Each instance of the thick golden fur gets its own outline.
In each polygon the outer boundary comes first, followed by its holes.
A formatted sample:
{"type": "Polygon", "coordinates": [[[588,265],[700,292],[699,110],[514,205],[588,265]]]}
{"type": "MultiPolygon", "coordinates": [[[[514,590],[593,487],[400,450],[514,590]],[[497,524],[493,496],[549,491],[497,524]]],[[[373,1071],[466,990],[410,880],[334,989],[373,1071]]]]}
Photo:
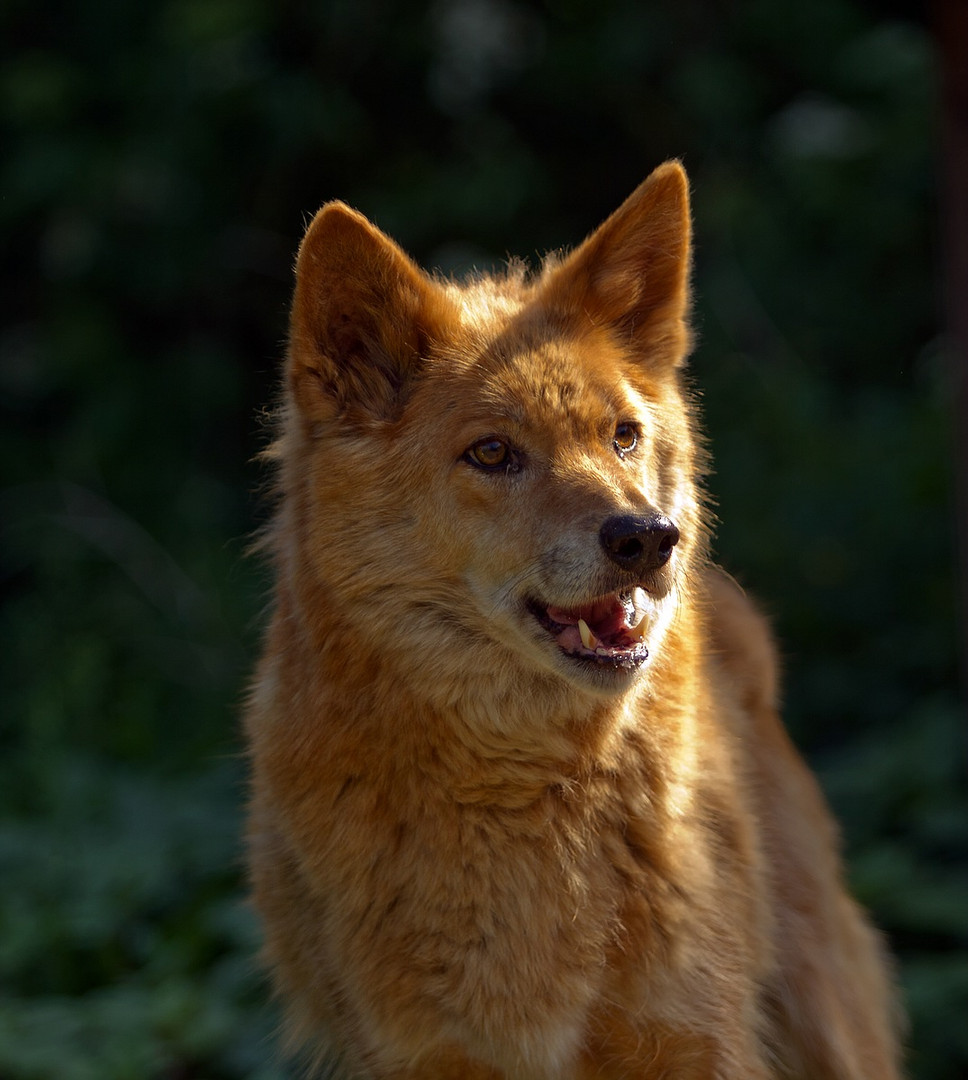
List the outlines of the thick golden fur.
{"type": "Polygon", "coordinates": [[[274,612],[246,714],[253,772],[249,851],[255,901],[265,925],[267,958],[286,1006],[292,1039],[349,1077],[536,1080],[602,1078],[886,1080],[899,1076],[894,1001],[878,939],[843,889],[834,827],[815,783],[776,718],[775,659],[767,626],[739,590],[708,562],[692,412],[681,383],[688,338],[689,209],[685,173],[667,162],[570,256],[549,261],[532,280],[517,270],[461,285],[429,278],[362,216],[338,203],[322,208],[299,249],[282,426],[274,448],[280,500],[268,540],[276,576],[274,612]],[[606,522],[639,531],[612,544],[606,522]],[[658,554],[639,555],[656,534],[664,539],[658,554]]]}

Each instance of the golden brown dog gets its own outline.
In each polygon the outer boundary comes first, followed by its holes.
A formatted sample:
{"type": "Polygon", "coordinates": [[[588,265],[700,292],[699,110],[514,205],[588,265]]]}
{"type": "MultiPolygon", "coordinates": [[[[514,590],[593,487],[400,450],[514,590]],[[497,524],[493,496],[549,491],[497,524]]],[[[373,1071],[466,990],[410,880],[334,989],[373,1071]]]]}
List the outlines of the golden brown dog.
{"type": "Polygon", "coordinates": [[[428,277],[360,214],[333,202],[313,220],[299,252],[281,430],[273,448],[280,498],[268,539],[276,577],[274,612],[246,715],[254,775],[249,848],[255,897],[267,934],[266,954],[287,1007],[292,1036],[347,1077],[536,1080],[595,1078],[889,1080],[899,1075],[894,998],[877,938],[843,888],[834,828],[816,784],[777,721],[774,654],[767,626],[736,587],[708,562],[693,413],[681,376],[686,353],[690,231],[686,177],[678,163],[666,163],[567,259],[550,259],[533,279],[520,268],[459,284],[428,277]]]}

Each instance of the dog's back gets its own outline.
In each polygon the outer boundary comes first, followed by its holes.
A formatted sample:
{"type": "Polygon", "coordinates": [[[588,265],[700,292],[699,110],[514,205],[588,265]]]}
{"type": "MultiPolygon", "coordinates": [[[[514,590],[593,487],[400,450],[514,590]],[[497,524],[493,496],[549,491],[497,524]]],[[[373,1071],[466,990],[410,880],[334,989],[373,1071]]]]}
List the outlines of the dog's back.
{"type": "Polygon", "coordinates": [[[255,898],[266,927],[268,959],[287,1005],[293,1039],[338,1062],[345,1075],[384,1078],[785,1077],[887,1080],[898,1075],[892,993],[877,939],[842,888],[834,829],[818,790],[775,717],[775,661],[767,627],[740,591],[708,563],[693,412],[683,388],[689,254],[688,198],[681,168],[664,165],[578,250],[529,281],[518,271],[461,286],[428,278],[362,217],[336,203],[321,210],[302,244],[297,271],[284,422],[275,448],[281,497],[268,542],[277,575],[275,611],[247,713],[254,774],[250,845],[255,898]]]}

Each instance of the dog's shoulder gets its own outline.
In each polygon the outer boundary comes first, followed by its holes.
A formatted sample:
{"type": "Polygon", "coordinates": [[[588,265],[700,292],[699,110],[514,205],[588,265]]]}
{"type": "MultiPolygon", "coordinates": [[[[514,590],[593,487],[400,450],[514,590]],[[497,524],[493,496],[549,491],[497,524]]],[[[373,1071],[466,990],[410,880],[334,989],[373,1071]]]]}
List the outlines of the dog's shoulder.
{"type": "Polygon", "coordinates": [[[739,584],[719,566],[710,563],[703,574],[703,586],[707,642],[709,657],[731,683],[739,703],[751,714],[776,709],[779,686],[777,653],[770,624],[756,604],[739,584]]]}

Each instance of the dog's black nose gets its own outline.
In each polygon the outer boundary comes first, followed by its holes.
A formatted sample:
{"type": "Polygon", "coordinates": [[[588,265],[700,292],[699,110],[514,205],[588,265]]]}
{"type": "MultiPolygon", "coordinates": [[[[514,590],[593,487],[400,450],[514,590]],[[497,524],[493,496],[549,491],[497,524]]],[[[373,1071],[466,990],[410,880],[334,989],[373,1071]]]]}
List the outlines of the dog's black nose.
{"type": "Polygon", "coordinates": [[[600,542],[608,558],[623,569],[640,574],[659,569],[666,563],[679,539],[679,532],[675,524],[667,517],[658,513],[642,515],[617,515],[606,520],[600,530],[600,542]]]}

